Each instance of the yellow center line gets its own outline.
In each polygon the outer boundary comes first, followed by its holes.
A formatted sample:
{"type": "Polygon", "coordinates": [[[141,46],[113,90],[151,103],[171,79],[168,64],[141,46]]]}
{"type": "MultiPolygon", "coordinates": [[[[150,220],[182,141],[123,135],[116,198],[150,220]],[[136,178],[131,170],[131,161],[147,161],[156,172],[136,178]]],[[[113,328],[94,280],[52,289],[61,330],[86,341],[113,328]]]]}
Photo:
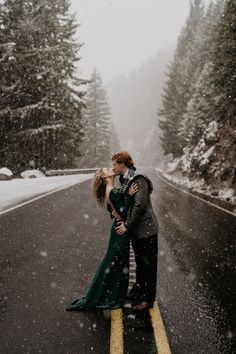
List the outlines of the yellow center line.
{"type": "Polygon", "coordinates": [[[155,301],[153,308],[152,307],[149,311],[151,316],[151,320],[154,334],[156,344],[158,352],[158,354],[171,354],[170,348],[168,342],[168,341],[163,323],[158,305],[157,305],[155,301]]]}
{"type": "Polygon", "coordinates": [[[111,325],[110,344],[110,354],[123,354],[123,349],[124,345],[123,340],[123,334],[124,330],[123,325],[123,313],[122,309],[114,309],[116,310],[111,310],[111,325]]]}

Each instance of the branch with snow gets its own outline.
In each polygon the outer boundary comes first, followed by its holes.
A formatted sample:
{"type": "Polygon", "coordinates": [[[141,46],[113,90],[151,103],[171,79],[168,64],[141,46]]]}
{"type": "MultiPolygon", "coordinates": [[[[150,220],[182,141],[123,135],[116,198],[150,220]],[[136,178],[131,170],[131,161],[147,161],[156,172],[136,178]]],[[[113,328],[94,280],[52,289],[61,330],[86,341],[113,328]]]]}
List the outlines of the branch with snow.
{"type": "Polygon", "coordinates": [[[27,129],[22,132],[18,133],[18,135],[25,135],[29,136],[38,135],[48,131],[55,131],[62,130],[66,127],[65,126],[64,124],[55,124],[53,125],[46,125],[38,128],[32,129],[27,129]]]}
{"type": "Polygon", "coordinates": [[[8,115],[11,116],[19,116],[20,118],[24,118],[28,115],[30,111],[34,109],[45,108],[53,110],[57,112],[59,111],[54,108],[49,106],[47,103],[48,98],[46,97],[45,96],[42,100],[36,103],[14,109],[9,106],[0,111],[0,117],[8,115]]]}
{"type": "Polygon", "coordinates": [[[13,84],[9,86],[6,86],[3,84],[0,85],[0,90],[4,92],[8,92],[13,90],[19,85],[20,81],[19,80],[17,81],[13,84]]]}

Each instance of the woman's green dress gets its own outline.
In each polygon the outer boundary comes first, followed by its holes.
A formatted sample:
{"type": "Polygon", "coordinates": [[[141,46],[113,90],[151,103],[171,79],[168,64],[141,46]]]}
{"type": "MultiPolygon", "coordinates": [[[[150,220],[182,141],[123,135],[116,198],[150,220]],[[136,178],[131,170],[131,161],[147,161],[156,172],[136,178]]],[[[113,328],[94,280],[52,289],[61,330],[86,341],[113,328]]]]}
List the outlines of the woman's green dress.
{"type": "MultiPolygon", "coordinates": [[[[127,292],[128,287],[129,269],[129,248],[130,238],[128,232],[121,236],[116,234],[117,221],[115,220],[112,226],[110,238],[106,254],[97,271],[91,284],[86,296],[80,299],[73,301],[65,310],[70,311],[85,310],[93,308],[110,309],[119,308],[123,306],[127,292]]],[[[133,197],[126,195],[125,199],[119,190],[120,189],[114,188],[109,192],[109,198],[115,209],[124,220],[128,211],[133,201],[133,197]]]]}

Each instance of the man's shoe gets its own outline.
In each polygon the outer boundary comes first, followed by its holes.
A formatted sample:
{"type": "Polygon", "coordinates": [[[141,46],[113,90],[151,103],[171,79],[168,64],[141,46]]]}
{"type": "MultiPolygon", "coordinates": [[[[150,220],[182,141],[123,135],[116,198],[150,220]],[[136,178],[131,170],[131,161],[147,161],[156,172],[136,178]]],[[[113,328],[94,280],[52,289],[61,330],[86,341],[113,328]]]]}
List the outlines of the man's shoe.
{"type": "Polygon", "coordinates": [[[140,304],[140,301],[134,300],[132,300],[131,303],[132,308],[133,308],[140,304]]]}
{"type": "Polygon", "coordinates": [[[153,302],[144,302],[146,301],[142,302],[134,306],[133,305],[133,310],[136,311],[144,311],[149,309],[153,307],[153,302]]]}

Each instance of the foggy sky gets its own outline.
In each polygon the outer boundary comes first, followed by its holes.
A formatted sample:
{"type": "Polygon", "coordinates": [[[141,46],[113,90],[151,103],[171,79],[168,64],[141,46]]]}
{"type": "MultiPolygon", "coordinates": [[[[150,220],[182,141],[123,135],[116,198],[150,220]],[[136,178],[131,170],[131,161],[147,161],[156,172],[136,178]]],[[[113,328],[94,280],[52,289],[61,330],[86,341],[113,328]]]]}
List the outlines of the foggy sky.
{"type": "Polygon", "coordinates": [[[139,67],[139,65],[149,57],[155,55],[159,49],[165,48],[171,46],[175,43],[180,30],[183,25],[188,14],[190,0],[71,0],[72,11],[76,13],[77,22],[81,24],[79,31],[80,42],[85,42],[81,52],[82,59],[79,64],[80,73],[82,77],[89,77],[95,66],[100,72],[104,81],[107,81],[120,74],[127,75],[131,70],[139,67]]]}

